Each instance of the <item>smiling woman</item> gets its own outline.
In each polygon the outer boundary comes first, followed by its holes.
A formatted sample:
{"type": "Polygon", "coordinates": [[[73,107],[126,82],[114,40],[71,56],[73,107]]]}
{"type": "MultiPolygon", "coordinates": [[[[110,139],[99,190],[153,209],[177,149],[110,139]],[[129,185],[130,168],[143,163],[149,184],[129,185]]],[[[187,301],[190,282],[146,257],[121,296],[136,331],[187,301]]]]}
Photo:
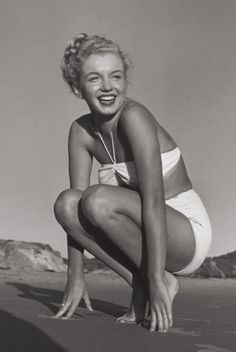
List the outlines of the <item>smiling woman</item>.
{"type": "Polygon", "coordinates": [[[111,53],[103,54],[97,53],[89,56],[89,58],[83,63],[80,82],[80,89],[82,96],[86,101],[92,113],[103,116],[110,116],[120,109],[126,95],[126,80],[124,72],[123,64],[120,58],[117,54],[111,53]]]}
{"type": "Polygon", "coordinates": [[[92,310],[83,273],[83,249],[87,250],[108,265],[126,280],[134,288],[129,312],[117,320],[121,322],[143,322],[149,305],[151,332],[157,328],[161,332],[166,332],[172,325],[172,304],[179,287],[176,275],[185,275],[191,273],[199,267],[207,255],[211,240],[211,226],[205,209],[199,197],[193,189],[180,151],[172,137],[157,121],[148,109],[141,104],[127,97],[129,59],[115,43],[101,36],[89,36],[82,34],[71,41],[66,49],[62,66],[63,76],[76,96],[85,100],[90,110],[89,114],[82,116],[72,123],[69,138],[69,161],[70,189],[62,192],[58,197],[55,204],[55,214],[58,221],[67,233],[68,243],[68,278],[62,305],[56,317],[68,318],[73,314],[80,300],[84,298],[87,308],[92,310]],[[102,165],[99,171],[99,185],[90,186],[90,179],[93,157],[102,165]]]}

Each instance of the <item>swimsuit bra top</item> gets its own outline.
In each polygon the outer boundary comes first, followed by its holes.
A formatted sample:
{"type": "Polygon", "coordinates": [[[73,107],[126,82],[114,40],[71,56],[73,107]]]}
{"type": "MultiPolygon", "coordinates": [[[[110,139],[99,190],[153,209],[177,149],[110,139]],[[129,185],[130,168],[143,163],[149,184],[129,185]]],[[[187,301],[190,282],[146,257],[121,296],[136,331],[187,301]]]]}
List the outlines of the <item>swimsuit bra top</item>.
{"type": "MultiPolygon", "coordinates": [[[[135,166],[134,161],[123,162],[121,163],[117,163],[115,154],[113,134],[111,133],[112,148],[113,158],[111,155],[101,135],[97,129],[98,135],[111,161],[111,163],[101,165],[100,169],[98,171],[98,180],[100,184],[105,184],[117,186],[122,185],[128,185],[132,187],[137,187],[137,178],[135,166]]],[[[168,152],[162,153],[161,152],[162,170],[163,177],[177,164],[181,156],[180,149],[177,147],[172,150],[168,152]]]]}

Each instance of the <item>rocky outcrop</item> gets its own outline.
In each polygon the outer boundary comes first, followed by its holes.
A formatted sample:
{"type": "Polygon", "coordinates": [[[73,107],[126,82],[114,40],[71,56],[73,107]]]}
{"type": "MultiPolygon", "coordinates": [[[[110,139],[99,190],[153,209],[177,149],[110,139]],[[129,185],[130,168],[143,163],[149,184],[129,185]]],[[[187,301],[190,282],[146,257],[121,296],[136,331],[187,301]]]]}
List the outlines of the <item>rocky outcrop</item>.
{"type": "Polygon", "coordinates": [[[20,241],[6,240],[0,240],[0,268],[16,270],[22,270],[55,271],[57,272],[66,271],[67,267],[59,251],[55,251],[48,245],[37,243],[33,243],[20,241]]]}
{"type": "MultiPolygon", "coordinates": [[[[21,270],[30,270],[63,272],[67,270],[67,260],[63,258],[59,252],[54,250],[48,245],[40,243],[36,243],[8,240],[0,240],[0,268],[4,269],[21,270]]],[[[236,251],[227,254],[215,257],[207,258],[201,266],[195,273],[190,275],[190,277],[202,277],[207,278],[211,277],[220,278],[236,278],[236,251]]],[[[89,258],[84,257],[84,266],[85,272],[89,272],[97,270],[102,271],[110,270],[106,265],[94,258],[89,259],[89,258]]]]}
{"type": "MultiPolygon", "coordinates": [[[[211,278],[209,277],[218,278],[236,278],[236,251],[224,255],[210,258],[207,258],[198,270],[189,276],[193,278],[197,277],[202,278],[211,278]]],[[[87,271],[102,270],[105,271],[110,269],[95,258],[90,259],[85,259],[84,264],[86,272],[87,271]]]]}
{"type": "Polygon", "coordinates": [[[234,251],[227,254],[215,257],[207,258],[201,266],[195,273],[190,276],[192,277],[202,277],[209,278],[207,277],[224,278],[236,278],[236,251],[234,251]]]}

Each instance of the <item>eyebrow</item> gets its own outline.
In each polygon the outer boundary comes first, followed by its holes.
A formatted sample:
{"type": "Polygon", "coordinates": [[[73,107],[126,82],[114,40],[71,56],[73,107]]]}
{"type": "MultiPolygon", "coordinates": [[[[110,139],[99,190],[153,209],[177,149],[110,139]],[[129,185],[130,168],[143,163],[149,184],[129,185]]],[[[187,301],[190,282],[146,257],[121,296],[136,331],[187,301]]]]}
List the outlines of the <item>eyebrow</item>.
{"type": "MultiPolygon", "coordinates": [[[[86,78],[91,75],[99,75],[101,74],[95,71],[93,72],[89,72],[89,73],[85,75],[85,79],[86,78]]],[[[112,74],[116,73],[120,73],[124,74],[124,71],[120,70],[115,70],[110,73],[112,74]]]]}
{"type": "Polygon", "coordinates": [[[120,70],[115,70],[111,72],[113,73],[111,74],[118,73],[124,73],[124,71],[120,70]]]}

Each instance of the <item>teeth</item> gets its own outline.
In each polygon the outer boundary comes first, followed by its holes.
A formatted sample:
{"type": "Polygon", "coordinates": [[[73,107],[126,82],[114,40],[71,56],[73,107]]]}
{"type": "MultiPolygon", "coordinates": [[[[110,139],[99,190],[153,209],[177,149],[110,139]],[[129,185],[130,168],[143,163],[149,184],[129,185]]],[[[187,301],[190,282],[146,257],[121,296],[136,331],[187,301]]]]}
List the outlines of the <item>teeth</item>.
{"type": "Polygon", "coordinates": [[[114,96],[103,96],[98,99],[103,100],[109,101],[114,99],[114,96]]]}

